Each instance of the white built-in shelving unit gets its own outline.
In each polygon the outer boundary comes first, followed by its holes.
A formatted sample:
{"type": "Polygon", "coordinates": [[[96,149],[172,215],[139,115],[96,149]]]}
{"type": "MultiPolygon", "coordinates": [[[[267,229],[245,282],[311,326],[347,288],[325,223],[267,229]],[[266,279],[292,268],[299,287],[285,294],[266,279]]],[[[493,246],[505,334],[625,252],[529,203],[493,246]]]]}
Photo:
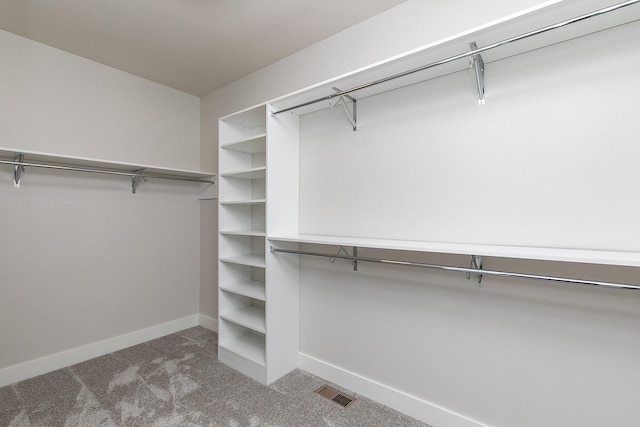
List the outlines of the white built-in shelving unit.
{"type": "Polygon", "coordinates": [[[220,342],[219,359],[261,382],[265,382],[266,364],[265,338],[266,334],[265,250],[266,160],[266,113],[264,107],[238,114],[220,121],[219,188],[219,257],[219,318],[220,342]]]}
{"type": "Polygon", "coordinates": [[[272,229],[290,232],[297,230],[297,222],[290,223],[282,230],[279,217],[286,217],[273,212],[290,208],[289,203],[297,203],[297,190],[285,181],[297,182],[297,160],[279,169],[277,161],[266,164],[271,152],[278,150],[287,139],[282,137],[280,129],[287,120],[275,120],[268,116],[266,104],[219,119],[220,141],[219,166],[220,177],[219,192],[219,331],[220,335],[219,354],[220,360],[262,383],[270,383],[296,367],[298,343],[297,328],[297,261],[280,263],[275,259],[267,257],[267,231],[272,229]],[[271,143],[273,134],[279,142],[271,143]]]}

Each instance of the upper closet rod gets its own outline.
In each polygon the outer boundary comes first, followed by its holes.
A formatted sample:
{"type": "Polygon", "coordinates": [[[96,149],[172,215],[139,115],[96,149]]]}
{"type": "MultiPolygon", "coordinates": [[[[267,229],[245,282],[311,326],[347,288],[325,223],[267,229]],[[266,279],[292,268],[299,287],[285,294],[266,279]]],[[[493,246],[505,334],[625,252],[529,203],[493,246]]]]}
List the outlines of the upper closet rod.
{"type": "Polygon", "coordinates": [[[492,49],[508,44],[519,41],[550,31],[615,11],[640,2],[640,0],[631,0],[604,8],[570,19],[532,31],[463,53],[438,61],[403,72],[367,83],[306,102],[276,111],[271,111],[274,115],[328,100],[380,84],[392,80],[422,71],[467,57],[471,57],[492,49]]]}
{"type": "MultiPolygon", "coordinates": [[[[17,160],[0,160],[0,164],[13,165],[16,169],[20,168],[29,167],[43,168],[59,170],[84,172],[104,174],[124,176],[129,176],[132,180],[132,192],[135,193],[138,181],[141,179],[146,180],[150,178],[155,179],[164,179],[204,183],[215,184],[215,180],[210,180],[190,177],[156,174],[146,173],[141,170],[137,171],[123,171],[111,170],[59,165],[43,163],[34,163],[17,160]]],[[[19,174],[15,179],[19,186],[19,174]]]]}
{"type": "Polygon", "coordinates": [[[640,285],[636,285],[586,280],[538,275],[471,268],[460,267],[421,263],[393,260],[372,258],[338,254],[330,254],[297,250],[279,249],[270,246],[270,252],[277,252],[320,257],[335,259],[343,259],[353,261],[357,261],[395,265],[416,267],[482,275],[488,275],[517,278],[550,281],[574,284],[595,286],[619,289],[640,290],[640,285]]]}
{"type": "Polygon", "coordinates": [[[53,164],[35,163],[25,162],[5,160],[0,160],[0,164],[5,164],[23,167],[29,167],[46,168],[60,170],[107,174],[126,176],[134,178],[135,177],[145,179],[149,178],[160,179],[165,179],[185,181],[207,183],[214,184],[216,181],[196,178],[176,176],[169,175],[153,174],[131,171],[132,172],[103,169],[86,168],[82,167],[55,165],[53,164]]]}

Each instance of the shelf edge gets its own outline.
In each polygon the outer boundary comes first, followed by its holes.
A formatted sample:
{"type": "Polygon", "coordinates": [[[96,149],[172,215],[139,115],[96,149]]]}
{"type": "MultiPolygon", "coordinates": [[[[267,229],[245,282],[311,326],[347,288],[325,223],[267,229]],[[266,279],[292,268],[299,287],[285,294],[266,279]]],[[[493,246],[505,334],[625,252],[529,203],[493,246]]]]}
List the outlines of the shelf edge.
{"type": "Polygon", "coordinates": [[[343,246],[352,246],[364,248],[439,253],[457,255],[478,255],[490,257],[494,257],[580,263],[640,267],[640,253],[632,252],[558,248],[530,247],[452,243],[394,240],[336,236],[308,235],[303,234],[288,236],[267,236],[268,240],[276,241],[343,246]]]}

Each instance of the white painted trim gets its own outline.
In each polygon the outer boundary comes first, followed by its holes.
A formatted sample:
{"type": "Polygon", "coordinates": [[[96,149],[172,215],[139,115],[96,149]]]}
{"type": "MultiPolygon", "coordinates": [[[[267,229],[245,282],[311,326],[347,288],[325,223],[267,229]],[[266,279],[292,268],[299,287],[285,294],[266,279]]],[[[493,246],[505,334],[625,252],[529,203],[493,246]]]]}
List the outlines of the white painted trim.
{"type": "Polygon", "coordinates": [[[437,405],[375,381],[303,353],[299,353],[299,368],[378,402],[426,423],[438,427],[488,427],[487,425],[437,405]]]}
{"type": "Polygon", "coordinates": [[[218,320],[214,318],[200,314],[199,317],[199,325],[205,328],[215,332],[218,332],[218,320]]]}
{"type": "Polygon", "coordinates": [[[4,386],[78,363],[116,351],[192,327],[198,326],[198,314],[189,316],[146,328],[71,349],[0,369],[0,387],[4,386]]]}

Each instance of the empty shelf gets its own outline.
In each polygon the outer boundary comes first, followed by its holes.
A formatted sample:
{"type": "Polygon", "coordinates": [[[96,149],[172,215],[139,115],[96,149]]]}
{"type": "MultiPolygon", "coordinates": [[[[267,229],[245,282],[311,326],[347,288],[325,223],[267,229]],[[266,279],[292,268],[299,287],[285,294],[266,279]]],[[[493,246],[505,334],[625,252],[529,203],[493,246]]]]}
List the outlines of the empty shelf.
{"type": "Polygon", "coordinates": [[[263,255],[249,254],[251,255],[241,255],[237,256],[220,258],[220,261],[224,262],[237,264],[261,268],[265,268],[265,261],[263,255]]]}
{"type": "Polygon", "coordinates": [[[262,237],[266,236],[266,235],[265,231],[261,230],[222,230],[224,231],[220,231],[220,234],[226,235],[245,236],[262,237]]]}
{"type": "Polygon", "coordinates": [[[264,339],[265,338],[252,333],[248,333],[229,341],[222,342],[220,346],[237,355],[245,358],[259,365],[264,366],[266,365],[266,356],[264,339]]]}
{"type": "Polygon", "coordinates": [[[226,320],[263,334],[266,333],[265,318],[265,312],[264,308],[253,306],[248,306],[235,310],[228,313],[221,313],[220,317],[226,320]]]}
{"type": "Polygon", "coordinates": [[[252,280],[247,281],[238,282],[219,286],[221,287],[219,289],[229,292],[259,300],[264,301],[266,300],[265,287],[264,283],[252,280]]]}
{"type": "Polygon", "coordinates": [[[246,200],[226,201],[221,201],[220,204],[223,205],[258,205],[265,204],[267,200],[263,199],[254,199],[250,200],[246,200]]]}
{"type": "Polygon", "coordinates": [[[266,151],[266,134],[263,133],[259,135],[230,142],[221,145],[221,148],[226,149],[252,154],[258,153],[266,151]]]}
{"type": "Polygon", "coordinates": [[[228,178],[255,179],[261,179],[266,177],[266,166],[261,166],[263,167],[259,167],[248,169],[222,173],[221,176],[228,178]]]}

